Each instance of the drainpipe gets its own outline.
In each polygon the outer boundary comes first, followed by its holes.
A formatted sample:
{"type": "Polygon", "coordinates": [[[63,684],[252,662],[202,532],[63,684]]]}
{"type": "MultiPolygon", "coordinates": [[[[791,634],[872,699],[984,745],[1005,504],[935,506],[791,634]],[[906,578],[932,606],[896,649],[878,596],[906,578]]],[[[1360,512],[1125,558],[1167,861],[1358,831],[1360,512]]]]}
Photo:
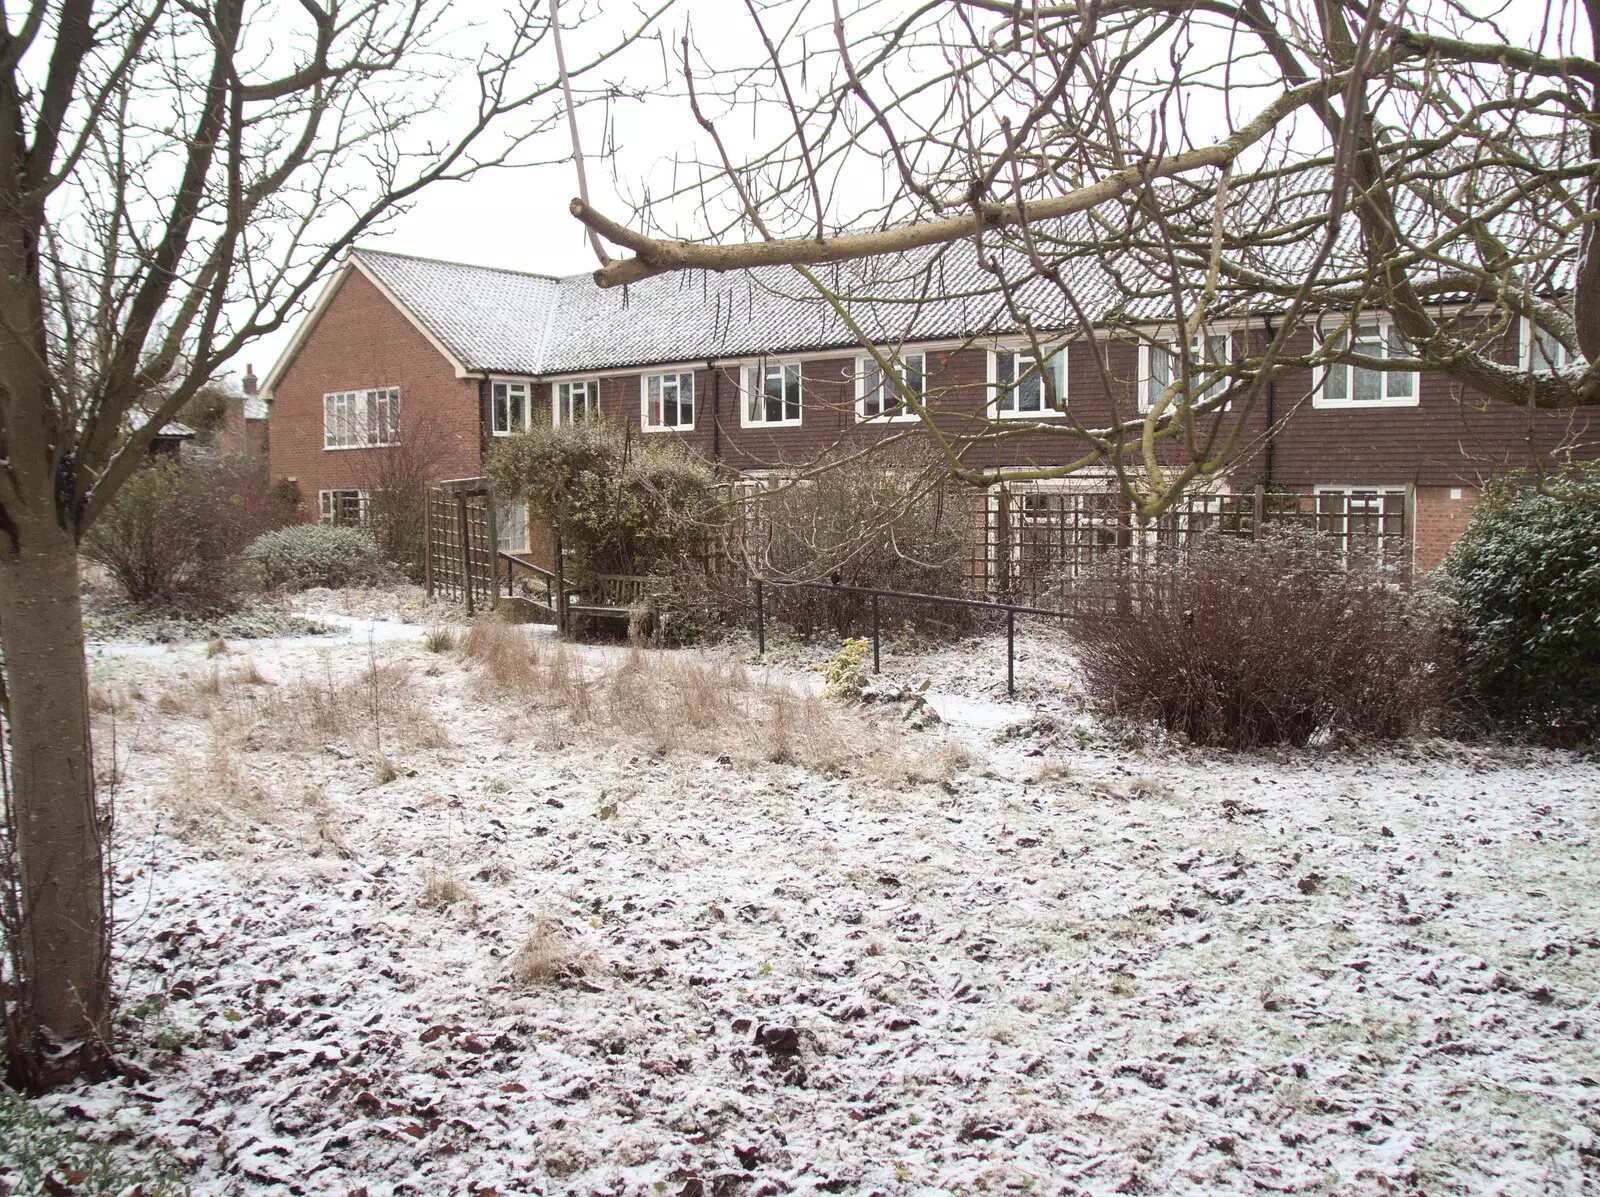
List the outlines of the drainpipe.
{"type": "Polygon", "coordinates": [[[706,366],[712,374],[713,387],[712,402],[713,426],[713,461],[720,463],[720,388],[721,372],[712,360],[707,359],[706,366]]]}

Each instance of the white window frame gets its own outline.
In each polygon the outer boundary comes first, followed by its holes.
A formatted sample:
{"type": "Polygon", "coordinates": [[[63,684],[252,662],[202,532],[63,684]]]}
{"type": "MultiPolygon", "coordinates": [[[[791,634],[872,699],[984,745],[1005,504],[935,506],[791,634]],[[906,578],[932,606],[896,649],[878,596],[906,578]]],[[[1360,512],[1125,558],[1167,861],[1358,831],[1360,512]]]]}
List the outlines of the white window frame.
{"type": "MultiPolygon", "coordinates": [[[[1159,344],[1172,359],[1172,367],[1177,368],[1177,340],[1174,330],[1159,331],[1148,341],[1140,341],[1136,399],[1138,413],[1148,413],[1152,408],[1153,352],[1159,344]]],[[[1191,368],[1198,362],[1206,366],[1226,366],[1232,364],[1234,352],[1234,329],[1207,326],[1196,332],[1190,341],[1191,368]],[[1221,361],[1212,361],[1210,357],[1211,341],[1217,338],[1225,339],[1221,361]]],[[[1213,393],[1221,393],[1230,382],[1224,377],[1215,382],[1196,398],[1196,405],[1206,402],[1213,393]]],[[[1231,400],[1219,410],[1232,410],[1231,400]]],[[[1169,403],[1167,411],[1172,411],[1177,403],[1169,403]]],[[[1173,382],[1170,377],[1163,386],[1163,390],[1173,382]]]]}
{"type": "MultiPolygon", "coordinates": [[[[884,401],[889,389],[886,379],[880,378],[875,387],[868,387],[868,379],[881,373],[877,362],[870,354],[856,359],[855,373],[856,417],[861,422],[905,423],[917,421],[920,417],[901,397],[896,413],[886,414],[883,409],[884,401]],[[866,409],[869,394],[873,389],[878,392],[879,412],[869,414],[866,409]]],[[[914,359],[915,370],[921,381],[915,393],[919,404],[926,403],[929,353],[921,349],[906,349],[899,352],[889,349],[883,349],[879,352],[901,379],[914,359]]]]}
{"type": "MultiPolygon", "coordinates": [[[[1313,486],[1315,516],[1319,529],[1322,516],[1320,497],[1326,494],[1339,494],[1344,496],[1346,501],[1344,514],[1345,526],[1341,539],[1341,558],[1347,558],[1350,540],[1348,522],[1350,518],[1349,499],[1356,495],[1373,495],[1381,498],[1386,495],[1396,493],[1401,495],[1402,510],[1405,510],[1406,485],[1400,484],[1370,485],[1336,484],[1318,484],[1313,486]]],[[[1415,528],[1409,528],[1398,538],[1405,549],[1414,550],[1415,528]]],[[[1375,545],[1381,557],[1385,551],[1387,538],[1381,531],[1375,539],[1375,545]]]]}
{"type": "Polygon", "coordinates": [[[1544,360],[1542,365],[1535,361],[1534,350],[1538,338],[1542,335],[1546,337],[1533,321],[1523,317],[1522,324],[1521,353],[1520,364],[1523,369],[1533,373],[1556,373],[1578,364],[1573,353],[1553,338],[1549,339],[1559,353],[1560,360],[1552,363],[1549,359],[1547,351],[1542,351],[1540,355],[1544,360]]]}
{"type": "Polygon", "coordinates": [[[490,379],[490,427],[492,436],[503,437],[525,431],[531,426],[532,408],[532,384],[525,381],[502,379],[490,379]],[[500,425],[498,406],[501,398],[496,391],[503,391],[507,417],[504,428],[500,425]],[[513,420],[513,402],[520,408],[520,420],[513,420]]]}
{"type": "Polygon", "coordinates": [[[746,363],[740,367],[740,414],[741,428],[799,427],[803,424],[805,387],[803,364],[797,359],[774,359],[746,363]],[[784,415],[780,420],[765,419],[765,384],[774,370],[786,383],[781,399],[784,415]],[[788,416],[790,405],[787,382],[793,369],[794,391],[793,405],[796,415],[788,416]],[[752,407],[758,397],[761,401],[761,416],[752,416],[752,407]],[[761,379],[761,391],[753,390],[753,379],[759,371],[761,379]]]}
{"type": "MultiPolygon", "coordinates": [[[[1060,409],[1045,406],[1048,399],[1040,374],[1040,409],[1036,411],[1006,410],[1003,406],[1004,395],[999,377],[999,361],[1002,354],[1030,361],[1035,361],[1032,347],[1028,345],[1002,344],[987,350],[988,411],[994,418],[1036,420],[1065,418],[1069,398],[1067,388],[1068,344],[1062,344],[1049,354],[1045,362],[1059,361],[1059,367],[1056,379],[1056,396],[1061,405],[1060,409]]],[[[1019,372],[1014,363],[1012,393],[1015,393],[1015,381],[1019,372]]]]}
{"type": "Polygon", "coordinates": [[[642,375],[640,379],[641,403],[641,428],[647,432],[693,431],[695,425],[695,419],[697,412],[694,380],[695,376],[692,370],[655,372],[642,375]],[[664,393],[668,380],[672,380],[678,391],[675,401],[678,418],[677,423],[651,422],[650,384],[654,381],[664,393]],[[689,419],[686,423],[682,419],[684,399],[683,384],[686,379],[688,386],[689,419]]]}
{"type": "Polygon", "coordinates": [[[392,386],[323,393],[324,451],[389,447],[397,445],[401,442],[400,417],[400,388],[392,386]],[[374,439],[386,435],[393,439],[374,439]]]}
{"type": "MultiPolygon", "coordinates": [[[[1348,364],[1318,366],[1314,371],[1312,403],[1314,409],[1351,410],[1420,406],[1421,373],[1416,371],[1367,371],[1378,375],[1384,393],[1379,398],[1362,400],[1354,398],[1356,366],[1348,364]],[[1345,382],[1346,395],[1342,398],[1330,397],[1328,393],[1329,375],[1334,370],[1346,371],[1345,382]],[[1390,395],[1389,390],[1394,381],[1401,378],[1410,379],[1410,395],[1390,395]]],[[[1386,358],[1394,356],[1394,340],[1396,336],[1392,319],[1385,315],[1375,315],[1358,320],[1353,326],[1348,322],[1342,322],[1323,331],[1320,336],[1319,350],[1333,338],[1351,333],[1353,329],[1368,325],[1375,326],[1386,358]]]]}
{"type": "Polygon", "coordinates": [[[319,490],[318,497],[319,522],[327,524],[335,523],[337,496],[355,495],[358,513],[358,524],[348,526],[367,527],[370,513],[370,493],[366,490],[354,488],[329,488],[319,490]]]}
{"type": "Polygon", "coordinates": [[[591,414],[585,422],[600,419],[599,378],[593,378],[577,378],[560,380],[551,384],[551,404],[552,424],[557,427],[575,422],[568,418],[563,418],[563,401],[560,388],[568,387],[568,396],[566,406],[570,407],[571,387],[585,387],[589,400],[588,406],[591,414]]]}

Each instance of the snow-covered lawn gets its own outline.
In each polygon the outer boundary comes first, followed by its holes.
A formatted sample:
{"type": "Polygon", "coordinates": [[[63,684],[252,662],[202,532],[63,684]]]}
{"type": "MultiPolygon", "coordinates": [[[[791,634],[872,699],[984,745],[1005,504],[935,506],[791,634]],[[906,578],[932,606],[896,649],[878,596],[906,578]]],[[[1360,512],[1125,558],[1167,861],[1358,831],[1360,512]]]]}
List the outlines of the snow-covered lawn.
{"type": "Polygon", "coordinates": [[[427,652],[419,625],[347,621],[339,638],[236,644],[231,652],[103,649],[95,667],[100,745],[116,742],[118,967],[130,1054],[152,1076],[75,1090],[43,1104],[133,1156],[166,1150],[197,1193],[761,1195],[783,1193],[1575,1193],[1600,1184],[1600,901],[1596,898],[1600,773],[1592,759],[1424,746],[1400,753],[1236,757],[1123,749],[1091,732],[1059,677],[1065,650],[1030,637],[1018,669],[1029,699],[995,701],[1004,641],[887,663],[932,678],[944,725],[912,732],[888,712],[822,707],[813,673],[636,661],[620,650],[573,650],[524,691],[491,688],[459,654],[427,652]],[[716,677],[735,678],[749,720],[674,723],[669,693],[716,677]],[[343,705],[316,724],[304,706],[343,705]]]}

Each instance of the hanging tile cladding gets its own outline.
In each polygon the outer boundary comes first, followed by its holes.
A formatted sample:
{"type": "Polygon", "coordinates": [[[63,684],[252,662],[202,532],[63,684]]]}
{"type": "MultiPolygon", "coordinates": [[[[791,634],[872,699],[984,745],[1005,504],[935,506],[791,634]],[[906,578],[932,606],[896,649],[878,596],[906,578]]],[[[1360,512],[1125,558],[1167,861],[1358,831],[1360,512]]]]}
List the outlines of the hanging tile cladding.
{"type": "Polygon", "coordinates": [[[326,392],[394,386],[400,387],[402,445],[419,454],[432,478],[475,475],[479,467],[478,382],[457,379],[451,366],[405,316],[361,273],[350,271],[324,311],[313,336],[308,337],[276,387],[270,411],[269,466],[272,478],[296,477],[310,516],[315,517],[318,489],[371,487],[376,476],[375,451],[357,449],[328,451],[323,446],[323,397],[326,392]]]}

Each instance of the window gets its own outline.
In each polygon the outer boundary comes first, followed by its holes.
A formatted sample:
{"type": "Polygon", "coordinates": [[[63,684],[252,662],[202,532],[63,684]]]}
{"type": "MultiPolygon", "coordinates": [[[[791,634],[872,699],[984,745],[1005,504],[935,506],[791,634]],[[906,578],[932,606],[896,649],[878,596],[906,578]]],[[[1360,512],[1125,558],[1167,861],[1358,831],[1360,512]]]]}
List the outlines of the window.
{"type": "Polygon", "coordinates": [[[799,363],[773,363],[746,367],[744,425],[797,425],[801,423],[801,367],[799,363]]]}
{"type": "Polygon", "coordinates": [[[493,435],[502,436],[522,433],[529,425],[529,386],[524,382],[492,382],[491,387],[491,430],[493,435]]]}
{"type": "Polygon", "coordinates": [[[1347,561],[1352,555],[1390,559],[1404,555],[1408,550],[1406,522],[1406,493],[1403,487],[1317,486],[1316,491],[1317,525],[1319,532],[1334,539],[1341,558],[1347,561]]]}
{"type": "Polygon", "coordinates": [[[496,515],[497,547],[500,552],[525,552],[527,548],[527,511],[525,503],[497,502],[496,515]]]}
{"type": "Polygon", "coordinates": [[[903,354],[898,361],[890,360],[891,376],[887,384],[876,360],[870,357],[860,358],[857,363],[858,415],[860,419],[916,419],[916,412],[904,401],[907,392],[920,404],[925,399],[925,355],[919,352],[903,354]]]}
{"type": "MultiPolygon", "coordinates": [[[[1224,332],[1201,331],[1190,340],[1188,364],[1191,384],[1214,379],[1193,397],[1193,403],[1200,404],[1219,396],[1227,389],[1229,379],[1219,372],[1229,364],[1231,357],[1231,334],[1224,332]]],[[[1176,340],[1167,339],[1141,345],[1141,379],[1138,395],[1140,412],[1148,412],[1183,373],[1176,340]]],[[[1174,392],[1173,399],[1180,397],[1174,392]]]]}
{"type": "Polygon", "coordinates": [[[329,393],[324,395],[324,449],[392,446],[400,443],[400,393],[397,387],[329,393]]]}
{"type": "Polygon", "coordinates": [[[322,522],[345,526],[365,526],[368,518],[368,495],[366,491],[351,489],[325,489],[319,491],[319,514],[322,522]]]}
{"type": "Polygon", "coordinates": [[[1537,373],[1556,371],[1578,363],[1580,359],[1575,355],[1552,334],[1528,321],[1524,323],[1527,331],[1524,344],[1525,363],[1530,370],[1537,373]]]}
{"type": "Polygon", "coordinates": [[[1002,417],[1037,417],[1058,414],[1066,401],[1064,359],[1066,351],[1060,350],[1047,357],[1042,370],[1032,350],[1004,351],[990,353],[992,400],[997,414],[1002,417]],[[1046,371],[1049,375],[1054,407],[1044,381],[1046,371]]]}
{"type": "MultiPolygon", "coordinates": [[[[1336,363],[1323,368],[1321,389],[1314,395],[1314,407],[1415,406],[1418,401],[1418,376],[1415,372],[1374,370],[1346,363],[1336,363]]],[[[1367,320],[1354,325],[1352,342],[1350,329],[1341,330],[1326,346],[1334,353],[1349,351],[1374,360],[1409,357],[1403,338],[1388,321],[1367,320]]]]}
{"type": "Polygon", "coordinates": [[[692,429],[694,425],[694,375],[690,372],[645,375],[642,380],[643,426],[647,430],[692,429]]]}
{"type": "Polygon", "coordinates": [[[597,419],[599,413],[598,380],[590,380],[554,383],[552,413],[553,423],[557,425],[583,423],[597,419]]]}

